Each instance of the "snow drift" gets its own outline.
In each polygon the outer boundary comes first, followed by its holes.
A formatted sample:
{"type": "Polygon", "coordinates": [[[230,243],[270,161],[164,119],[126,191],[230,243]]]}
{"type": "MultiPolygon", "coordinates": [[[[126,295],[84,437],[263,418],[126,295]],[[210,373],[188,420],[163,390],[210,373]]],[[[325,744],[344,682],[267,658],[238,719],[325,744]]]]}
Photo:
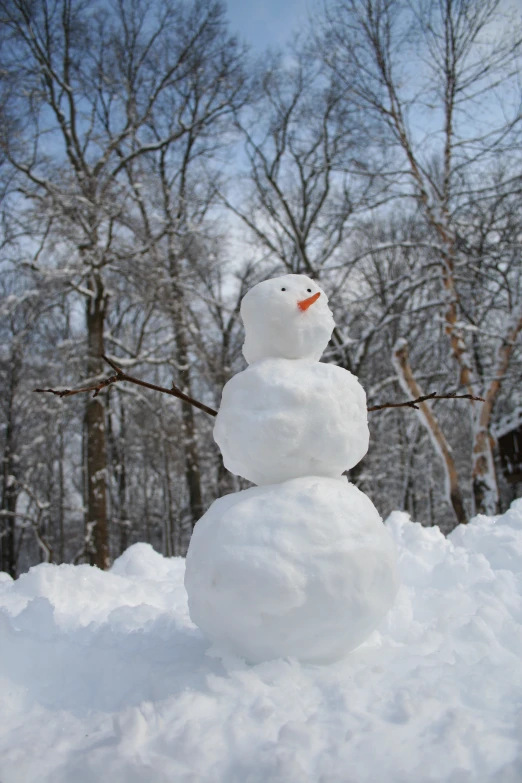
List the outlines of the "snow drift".
{"type": "Polygon", "coordinates": [[[164,559],[144,543],[130,547],[107,574],[88,566],[37,566],[14,582],[6,575],[0,575],[0,780],[4,783],[151,783],[342,783],[371,781],[472,783],[490,781],[514,783],[522,778],[522,501],[518,500],[502,517],[478,517],[445,539],[437,528],[425,529],[397,511],[386,522],[397,546],[402,584],[393,608],[377,631],[343,661],[325,666],[300,665],[290,658],[252,666],[209,647],[188,617],[182,559],[164,559]]]}

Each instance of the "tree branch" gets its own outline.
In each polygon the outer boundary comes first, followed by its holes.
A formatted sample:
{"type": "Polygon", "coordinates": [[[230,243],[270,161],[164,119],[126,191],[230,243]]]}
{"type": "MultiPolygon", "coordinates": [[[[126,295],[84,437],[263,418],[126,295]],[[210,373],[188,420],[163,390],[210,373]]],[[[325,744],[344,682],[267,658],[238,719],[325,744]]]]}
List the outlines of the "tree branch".
{"type": "Polygon", "coordinates": [[[153,384],[147,382],[128,375],[111,360],[106,355],[101,356],[116,372],[116,374],[92,386],[72,390],[38,389],[33,390],[38,393],[51,393],[62,398],[68,396],[93,391],[95,398],[102,389],[114,383],[125,381],[167,394],[176,397],[213,416],[217,416],[217,411],[185,394],[173,384],[170,389],[153,384]]]}
{"type": "Polygon", "coordinates": [[[400,403],[385,403],[385,404],[368,407],[368,412],[371,412],[387,408],[410,407],[419,410],[419,403],[422,403],[428,400],[441,399],[467,399],[479,401],[485,401],[480,397],[476,397],[469,394],[464,394],[460,395],[455,392],[441,395],[438,395],[435,391],[426,395],[420,396],[416,399],[407,401],[400,403]]]}

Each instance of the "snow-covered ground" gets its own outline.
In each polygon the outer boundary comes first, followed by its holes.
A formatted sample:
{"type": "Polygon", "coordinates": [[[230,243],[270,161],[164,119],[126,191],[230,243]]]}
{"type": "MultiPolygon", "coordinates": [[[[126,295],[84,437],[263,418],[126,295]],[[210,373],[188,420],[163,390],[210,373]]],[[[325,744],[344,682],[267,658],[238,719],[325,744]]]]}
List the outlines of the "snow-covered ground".
{"type": "Polygon", "coordinates": [[[506,514],[495,519],[479,517],[446,539],[437,530],[411,523],[405,513],[395,512],[386,522],[399,548],[402,585],[395,605],[378,632],[341,662],[326,666],[301,665],[290,658],[252,666],[211,649],[188,618],[181,559],[164,559],[144,543],[131,547],[106,574],[88,566],[39,566],[14,581],[0,574],[0,783],[301,783],[426,783],[430,781],[519,783],[522,779],[522,503],[519,499],[506,514]]]}

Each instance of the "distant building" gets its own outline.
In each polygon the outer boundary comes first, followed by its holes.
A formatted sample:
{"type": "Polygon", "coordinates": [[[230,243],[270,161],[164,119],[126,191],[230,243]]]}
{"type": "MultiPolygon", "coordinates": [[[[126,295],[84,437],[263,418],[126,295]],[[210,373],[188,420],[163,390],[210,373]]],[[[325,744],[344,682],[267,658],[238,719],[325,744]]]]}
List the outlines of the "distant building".
{"type": "Polygon", "coordinates": [[[493,433],[497,440],[503,472],[507,481],[510,483],[522,482],[522,406],[509,414],[503,417],[493,429],[493,433]]]}

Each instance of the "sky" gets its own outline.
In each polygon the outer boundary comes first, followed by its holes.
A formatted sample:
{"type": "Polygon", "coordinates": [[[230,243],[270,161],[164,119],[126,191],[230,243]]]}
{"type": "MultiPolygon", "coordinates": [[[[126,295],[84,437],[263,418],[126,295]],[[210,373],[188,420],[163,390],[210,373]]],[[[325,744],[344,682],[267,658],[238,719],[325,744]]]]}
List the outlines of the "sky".
{"type": "Polygon", "coordinates": [[[314,0],[228,0],[227,5],[231,31],[238,34],[240,38],[250,45],[256,54],[260,53],[268,46],[276,47],[283,45],[300,26],[306,22],[309,10],[315,5],[314,0]]]}

